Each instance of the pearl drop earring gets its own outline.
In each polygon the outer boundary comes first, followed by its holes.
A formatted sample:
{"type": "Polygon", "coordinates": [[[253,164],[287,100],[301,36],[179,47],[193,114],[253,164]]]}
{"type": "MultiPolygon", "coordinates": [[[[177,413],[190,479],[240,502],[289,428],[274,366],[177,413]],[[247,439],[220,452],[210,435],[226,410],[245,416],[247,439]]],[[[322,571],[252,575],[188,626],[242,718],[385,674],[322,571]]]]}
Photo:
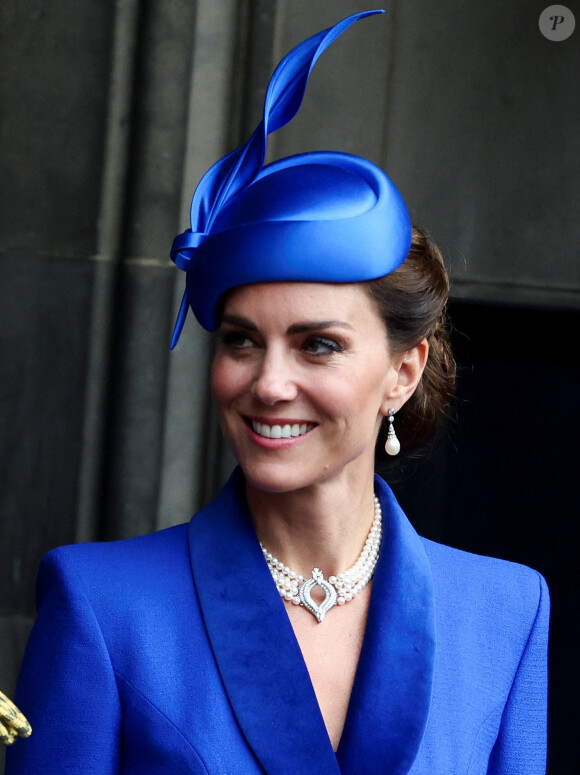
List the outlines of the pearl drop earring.
{"type": "Polygon", "coordinates": [[[394,429],[394,421],[395,409],[388,409],[388,423],[389,423],[386,442],[385,445],[385,450],[388,455],[395,456],[400,452],[401,446],[394,429]]]}

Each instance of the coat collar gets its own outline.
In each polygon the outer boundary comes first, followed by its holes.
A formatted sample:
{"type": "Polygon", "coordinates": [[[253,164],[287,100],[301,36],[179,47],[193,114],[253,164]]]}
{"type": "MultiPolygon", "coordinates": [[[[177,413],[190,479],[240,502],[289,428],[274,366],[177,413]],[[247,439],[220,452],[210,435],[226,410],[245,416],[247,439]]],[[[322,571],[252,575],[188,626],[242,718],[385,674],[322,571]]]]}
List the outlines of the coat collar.
{"type": "Polygon", "coordinates": [[[377,476],[376,490],[382,504],[384,521],[383,546],[374,576],[367,626],[345,726],[337,755],[333,752],[302,655],[289,620],[261,552],[245,500],[243,475],[237,470],[215,500],[193,518],[189,527],[189,542],[194,580],[208,633],[228,696],[245,737],[266,772],[281,775],[293,775],[298,771],[329,775],[364,775],[381,771],[403,775],[411,767],[422,739],[429,708],[434,656],[434,615],[431,573],[422,543],[400,509],[387,485],[377,476]]]}

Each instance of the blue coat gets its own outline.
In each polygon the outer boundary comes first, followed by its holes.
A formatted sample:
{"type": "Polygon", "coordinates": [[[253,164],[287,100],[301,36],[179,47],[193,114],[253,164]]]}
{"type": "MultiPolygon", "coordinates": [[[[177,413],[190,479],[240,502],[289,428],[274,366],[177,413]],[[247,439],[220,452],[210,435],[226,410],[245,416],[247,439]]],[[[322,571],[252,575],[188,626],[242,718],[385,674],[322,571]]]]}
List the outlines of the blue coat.
{"type": "Polygon", "coordinates": [[[45,556],[39,574],[39,610],[22,669],[16,701],[34,726],[31,739],[17,742],[7,755],[7,775],[92,775],[169,773],[173,775],[403,775],[539,774],[545,772],[546,666],[549,600],[544,579],[534,570],[503,561],[472,555],[418,537],[385,482],[376,478],[386,529],[374,580],[366,630],[342,739],[337,754],[333,752],[297,641],[264,561],[243,496],[243,478],[238,471],[214,501],[187,524],[128,541],[62,547],[45,556]]]}

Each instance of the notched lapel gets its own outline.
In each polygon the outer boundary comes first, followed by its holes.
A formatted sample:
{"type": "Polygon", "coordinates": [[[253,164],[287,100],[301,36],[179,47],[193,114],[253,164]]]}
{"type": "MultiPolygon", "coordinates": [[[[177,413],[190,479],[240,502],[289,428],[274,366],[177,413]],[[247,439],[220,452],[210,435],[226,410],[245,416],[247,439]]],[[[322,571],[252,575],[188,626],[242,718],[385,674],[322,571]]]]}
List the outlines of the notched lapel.
{"type": "Polygon", "coordinates": [[[316,699],[308,673],[286,612],[262,555],[245,501],[243,474],[237,469],[217,498],[193,518],[189,526],[189,543],[193,575],[209,637],[225,688],[242,731],[265,771],[277,775],[341,775],[316,699]]]}
{"type": "Polygon", "coordinates": [[[421,541],[400,508],[389,487],[377,476],[375,486],[382,505],[385,531],[381,552],[374,578],[366,630],[344,729],[337,756],[343,775],[375,775],[379,772],[400,775],[407,773],[415,760],[424,733],[430,706],[435,652],[435,624],[433,583],[429,563],[421,541]]]}

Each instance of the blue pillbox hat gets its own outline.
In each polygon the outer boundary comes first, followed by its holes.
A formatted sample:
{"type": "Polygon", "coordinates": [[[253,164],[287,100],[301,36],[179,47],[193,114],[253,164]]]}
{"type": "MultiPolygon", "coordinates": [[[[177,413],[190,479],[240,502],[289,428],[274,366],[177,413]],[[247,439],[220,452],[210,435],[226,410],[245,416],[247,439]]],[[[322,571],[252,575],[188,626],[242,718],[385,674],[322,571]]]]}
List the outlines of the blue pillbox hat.
{"type": "Polygon", "coordinates": [[[299,44],[286,55],[272,75],[266,95],[263,118],[247,143],[216,162],[201,179],[191,203],[191,228],[175,238],[170,257],[186,274],[186,287],[170,347],[177,343],[190,306],[201,325],[209,331],[217,329],[220,299],[228,291],[243,284],[274,281],[355,282],[373,279],[393,272],[406,258],[411,244],[411,224],[406,205],[396,187],[380,168],[359,156],[330,151],[299,154],[264,165],[268,135],[288,123],[300,109],[311,70],[322,52],[355,21],[384,11],[378,10],[355,14],[299,44]]]}

